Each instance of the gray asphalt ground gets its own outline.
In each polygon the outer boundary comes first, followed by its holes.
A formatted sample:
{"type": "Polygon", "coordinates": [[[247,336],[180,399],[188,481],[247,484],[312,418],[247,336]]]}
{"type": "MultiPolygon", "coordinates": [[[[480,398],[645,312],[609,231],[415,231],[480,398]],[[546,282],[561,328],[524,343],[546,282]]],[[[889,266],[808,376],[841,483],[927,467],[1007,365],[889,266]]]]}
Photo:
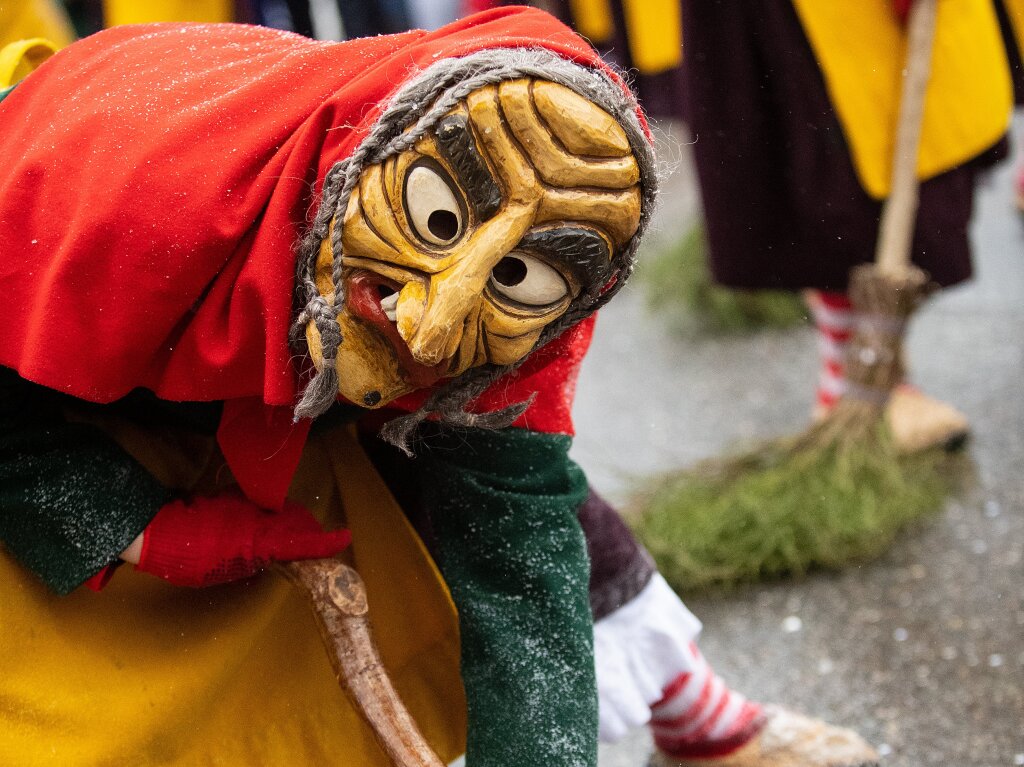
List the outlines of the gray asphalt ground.
{"type": "MultiPolygon", "coordinates": [[[[974,434],[967,450],[975,474],[969,488],[949,502],[943,513],[906,534],[879,560],[847,571],[745,588],[726,596],[687,599],[687,604],[705,623],[700,645],[716,670],[734,687],[757,700],[780,703],[858,730],[881,750],[884,767],[1007,767],[1024,764],[1024,478],[1024,219],[1013,208],[1012,180],[1017,161],[1005,164],[979,188],[974,226],[977,279],[933,298],[914,317],[908,340],[913,381],[931,394],[955,404],[970,417],[974,434]]],[[[601,315],[595,342],[579,383],[576,413],[578,436],[574,453],[597,488],[615,500],[624,500],[635,477],[694,463],[742,440],[795,432],[807,423],[817,369],[814,335],[808,328],[721,339],[672,338],[662,321],[648,312],[637,280],[601,315]]],[[[695,209],[692,173],[678,135],[668,134],[662,152],[678,167],[669,180],[653,240],[676,238],[695,209]]],[[[642,729],[615,746],[602,747],[600,767],[644,766],[652,744],[642,729]]],[[[1018,144],[1024,143],[1024,125],[1017,121],[1018,144]]]]}

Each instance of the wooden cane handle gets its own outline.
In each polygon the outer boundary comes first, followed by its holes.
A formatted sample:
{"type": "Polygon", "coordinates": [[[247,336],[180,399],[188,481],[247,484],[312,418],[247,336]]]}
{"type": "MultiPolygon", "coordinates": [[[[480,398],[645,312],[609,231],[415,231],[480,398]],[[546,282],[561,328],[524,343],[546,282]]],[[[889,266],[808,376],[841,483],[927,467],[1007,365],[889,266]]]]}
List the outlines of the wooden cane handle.
{"type": "Polygon", "coordinates": [[[316,621],[338,681],[374,733],[380,745],[396,767],[445,767],[443,763],[427,743],[399,697],[384,667],[372,637],[365,584],[354,569],[332,558],[286,563],[280,569],[310,600],[316,621]]]}
{"type": "Polygon", "coordinates": [[[910,267],[910,255],[918,204],[917,156],[924,113],[925,98],[929,77],[937,13],[937,0],[915,0],[911,8],[908,24],[908,40],[893,159],[890,194],[884,205],[881,217],[875,260],[880,272],[897,277],[903,276],[910,267]]]}

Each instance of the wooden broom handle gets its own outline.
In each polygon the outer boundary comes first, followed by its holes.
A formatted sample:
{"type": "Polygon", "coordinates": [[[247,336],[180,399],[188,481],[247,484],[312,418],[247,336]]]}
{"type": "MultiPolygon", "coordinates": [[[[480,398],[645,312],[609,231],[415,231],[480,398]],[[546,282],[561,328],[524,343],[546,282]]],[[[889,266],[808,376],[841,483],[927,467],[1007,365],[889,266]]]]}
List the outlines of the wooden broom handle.
{"type": "Polygon", "coordinates": [[[286,563],[280,566],[281,572],[308,597],[333,668],[340,684],[375,735],[380,745],[396,767],[445,767],[443,763],[427,743],[399,697],[381,661],[372,637],[365,585],[354,569],[335,559],[320,559],[286,563]]]}
{"type": "Polygon", "coordinates": [[[937,12],[937,0],[913,0],[908,22],[908,42],[893,161],[890,194],[883,207],[875,260],[880,272],[894,276],[904,275],[910,265],[910,255],[918,205],[917,157],[924,111],[925,95],[929,78],[937,12]]]}

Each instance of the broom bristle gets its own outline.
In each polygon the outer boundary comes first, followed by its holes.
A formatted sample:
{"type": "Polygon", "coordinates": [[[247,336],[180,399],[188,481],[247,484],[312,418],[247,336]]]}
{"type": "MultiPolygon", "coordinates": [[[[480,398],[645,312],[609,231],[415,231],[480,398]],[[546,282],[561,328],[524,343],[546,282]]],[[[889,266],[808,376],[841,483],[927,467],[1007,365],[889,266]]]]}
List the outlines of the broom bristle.
{"type": "Polygon", "coordinates": [[[724,586],[787,575],[800,575],[817,568],[832,569],[880,555],[903,527],[939,509],[952,484],[951,462],[959,460],[939,450],[900,457],[880,423],[873,438],[794,451],[791,440],[784,440],[728,460],[711,463],[651,483],[636,501],[643,510],[628,517],[638,537],[649,548],[664,576],[679,590],[724,586]]]}
{"type": "Polygon", "coordinates": [[[916,268],[895,277],[881,273],[871,264],[853,270],[850,292],[858,318],[845,364],[849,389],[825,419],[797,436],[776,440],[743,454],[705,462],[688,471],[667,477],[647,488],[637,505],[643,510],[632,519],[638,535],[656,559],[663,573],[676,587],[685,590],[802,573],[816,567],[835,568],[880,554],[906,524],[938,509],[951,487],[950,457],[939,449],[910,456],[898,455],[882,419],[889,392],[903,379],[902,338],[907,319],[928,292],[928,279],[916,268]]]}

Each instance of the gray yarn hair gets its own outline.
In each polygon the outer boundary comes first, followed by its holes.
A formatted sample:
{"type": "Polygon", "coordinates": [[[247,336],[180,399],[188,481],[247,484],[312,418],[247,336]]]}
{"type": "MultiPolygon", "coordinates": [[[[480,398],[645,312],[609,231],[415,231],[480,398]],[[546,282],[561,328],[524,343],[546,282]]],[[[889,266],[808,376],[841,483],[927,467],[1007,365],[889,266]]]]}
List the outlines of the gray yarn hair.
{"type": "MultiPolygon", "coordinates": [[[[565,86],[607,111],[623,127],[640,171],[641,213],[638,230],[612,260],[612,283],[592,286],[574,300],[567,311],[543,330],[531,354],[603,306],[620,289],[634,269],[638,243],[650,219],[657,190],[657,179],[653,150],[639,118],[635,98],[606,72],[576,64],[547,50],[534,48],[498,49],[437,61],[398,90],[352,156],[334,165],[325,178],[320,206],[312,227],[300,241],[295,304],[301,308],[291,329],[292,345],[303,347],[305,326],[312,321],[320,334],[323,362],[306,387],[294,411],[295,419],[318,417],[336,401],[338,393],[337,351],[342,339],[337,319],[345,300],[342,278],[342,221],[352,193],[364,169],[411,148],[468,95],[481,87],[519,78],[543,79],[565,86]],[[319,293],[314,279],[320,243],[331,235],[333,296],[330,300],[319,293]]],[[[381,437],[407,452],[411,435],[427,417],[435,413],[444,423],[493,429],[509,425],[527,409],[534,398],[488,413],[470,413],[465,410],[492,382],[521,365],[522,360],[510,365],[487,364],[469,370],[435,391],[418,411],[394,419],[381,430],[381,437]]]]}

